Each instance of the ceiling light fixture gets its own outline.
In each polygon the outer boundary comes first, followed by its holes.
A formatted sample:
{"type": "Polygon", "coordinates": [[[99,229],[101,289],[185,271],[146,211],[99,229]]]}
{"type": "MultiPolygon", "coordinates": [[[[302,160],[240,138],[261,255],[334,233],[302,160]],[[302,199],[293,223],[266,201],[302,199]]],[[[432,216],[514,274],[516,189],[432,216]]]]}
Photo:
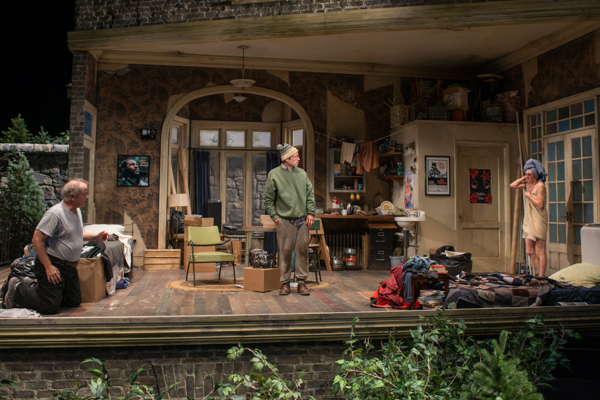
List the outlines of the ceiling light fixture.
{"type": "Polygon", "coordinates": [[[232,85],[238,88],[244,88],[252,86],[256,81],[250,79],[246,79],[244,78],[245,72],[245,50],[249,47],[247,46],[240,46],[237,48],[242,49],[243,53],[242,60],[242,78],[240,79],[235,79],[230,81],[232,85]]]}
{"type": "Polygon", "coordinates": [[[245,99],[246,101],[246,97],[240,94],[238,95],[234,95],[233,98],[236,102],[240,103],[244,101],[245,99]]]}

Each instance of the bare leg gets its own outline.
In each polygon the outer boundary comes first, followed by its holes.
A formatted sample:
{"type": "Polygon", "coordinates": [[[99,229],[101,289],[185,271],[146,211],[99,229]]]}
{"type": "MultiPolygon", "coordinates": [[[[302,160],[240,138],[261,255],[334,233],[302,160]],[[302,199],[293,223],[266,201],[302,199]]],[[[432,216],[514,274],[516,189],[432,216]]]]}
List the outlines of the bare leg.
{"type": "Polygon", "coordinates": [[[540,267],[540,261],[537,254],[536,253],[535,249],[536,245],[536,241],[534,241],[530,239],[525,239],[527,255],[528,255],[535,268],[539,275],[540,267]]]}
{"type": "Polygon", "coordinates": [[[539,265],[538,272],[540,277],[545,277],[546,271],[547,262],[546,247],[546,241],[541,240],[537,240],[535,243],[537,256],[539,260],[539,265]]]}

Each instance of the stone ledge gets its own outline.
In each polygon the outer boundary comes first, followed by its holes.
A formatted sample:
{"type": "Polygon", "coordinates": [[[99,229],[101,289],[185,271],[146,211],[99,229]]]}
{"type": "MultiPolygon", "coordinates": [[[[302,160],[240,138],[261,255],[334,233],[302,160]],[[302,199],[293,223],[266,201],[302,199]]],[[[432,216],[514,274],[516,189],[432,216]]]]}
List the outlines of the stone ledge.
{"type": "Polygon", "coordinates": [[[69,152],[69,145],[46,144],[14,143],[0,143],[0,152],[8,152],[15,149],[23,153],[29,154],[34,153],[65,153],[65,154],[69,152]]]}

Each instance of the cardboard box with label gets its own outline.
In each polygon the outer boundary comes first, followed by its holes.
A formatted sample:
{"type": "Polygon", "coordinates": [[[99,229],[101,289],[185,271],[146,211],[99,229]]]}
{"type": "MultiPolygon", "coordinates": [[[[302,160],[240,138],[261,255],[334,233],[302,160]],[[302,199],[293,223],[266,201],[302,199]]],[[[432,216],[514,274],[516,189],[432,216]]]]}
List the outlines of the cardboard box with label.
{"type": "Polygon", "coordinates": [[[106,296],[106,281],[102,259],[98,258],[93,258],[91,259],[80,259],[76,266],[78,273],[80,284],[82,303],[97,302],[106,296]]]}
{"type": "Polygon", "coordinates": [[[266,292],[279,289],[281,285],[280,280],[280,274],[281,276],[280,268],[270,268],[264,269],[247,267],[249,268],[244,268],[244,289],[249,291],[266,292]]]}

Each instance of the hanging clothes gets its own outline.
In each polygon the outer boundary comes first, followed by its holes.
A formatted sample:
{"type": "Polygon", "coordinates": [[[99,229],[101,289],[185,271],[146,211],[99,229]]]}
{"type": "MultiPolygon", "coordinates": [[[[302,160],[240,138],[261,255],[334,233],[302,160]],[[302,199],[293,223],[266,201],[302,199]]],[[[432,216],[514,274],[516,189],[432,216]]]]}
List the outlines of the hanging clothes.
{"type": "Polygon", "coordinates": [[[379,154],[378,147],[375,142],[369,141],[371,142],[366,142],[360,145],[357,160],[357,169],[356,173],[359,175],[363,175],[363,169],[369,173],[373,168],[379,168],[379,154]]]}
{"type": "Polygon", "coordinates": [[[207,215],[207,203],[210,198],[210,151],[193,151],[194,194],[193,211],[194,213],[202,215],[207,215]]]}
{"type": "Polygon", "coordinates": [[[340,163],[347,163],[351,164],[356,147],[356,143],[351,143],[343,142],[342,145],[341,150],[341,154],[340,163]]]}

